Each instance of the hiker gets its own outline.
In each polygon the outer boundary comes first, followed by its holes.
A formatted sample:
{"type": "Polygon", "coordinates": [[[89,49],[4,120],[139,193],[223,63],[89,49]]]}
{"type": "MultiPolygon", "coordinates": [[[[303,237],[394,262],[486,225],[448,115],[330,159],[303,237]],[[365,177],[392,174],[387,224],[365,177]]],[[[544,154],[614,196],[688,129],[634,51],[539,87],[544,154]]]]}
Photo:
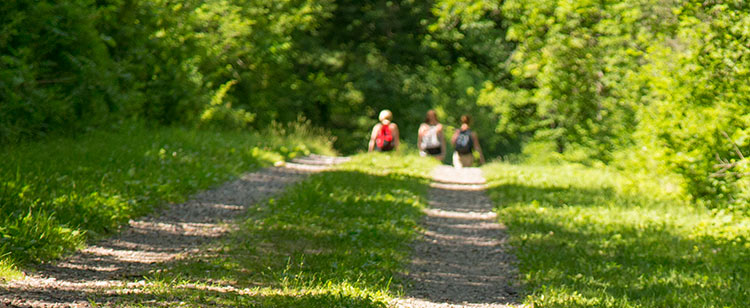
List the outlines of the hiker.
{"type": "Polygon", "coordinates": [[[453,156],[453,163],[454,167],[459,168],[472,166],[474,159],[473,151],[477,151],[479,155],[480,163],[484,165],[485,161],[480,145],[477,134],[470,129],[470,125],[471,119],[469,115],[461,115],[461,126],[454,134],[451,141],[455,149],[453,156]]]}
{"type": "Polygon", "coordinates": [[[380,112],[379,117],[380,122],[373,127],[368,147],[368,151],[379,151],[383,152],[396,150],[400,144],[399,139],[399,133],[398,126],[394,123],[392,123],[392,112],[386,109],[380,112]]]}
{"type": "Polygon", "coordinates": [[[441,161],[443,160],[445,153],[445,141],[442,124],[438,121],[436,113],[434,110],[428,110],[426,114],[425,121],[420,126],[418,130],[418,138],[417,142],[421,157],[422,156],[431,156],[441,161]]]}

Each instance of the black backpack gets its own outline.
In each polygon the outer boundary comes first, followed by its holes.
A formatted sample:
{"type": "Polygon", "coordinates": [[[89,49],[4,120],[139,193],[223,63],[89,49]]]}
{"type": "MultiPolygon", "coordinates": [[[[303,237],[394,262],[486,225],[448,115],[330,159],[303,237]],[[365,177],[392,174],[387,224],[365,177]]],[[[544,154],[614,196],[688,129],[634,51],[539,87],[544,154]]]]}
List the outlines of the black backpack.
{"type": "Polygon", "coordinates": [[[473,149],[473,141],[471,135],[471,131],[472,130],[468,129],[460,132],[456,139],[455,146],[455,150],[460,154],[468,154],[472,153],[473,149]]]}

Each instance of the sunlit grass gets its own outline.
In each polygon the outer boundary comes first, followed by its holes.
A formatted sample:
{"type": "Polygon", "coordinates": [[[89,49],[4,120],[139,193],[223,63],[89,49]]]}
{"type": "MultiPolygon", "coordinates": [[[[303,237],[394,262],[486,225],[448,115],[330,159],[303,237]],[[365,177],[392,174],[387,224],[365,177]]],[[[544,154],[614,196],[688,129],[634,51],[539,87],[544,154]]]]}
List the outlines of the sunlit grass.
{"type": "Polygon", "coordinates": [[[426,158],[418,156],[415,152],[407,150],[402,152],[392,153],[382,153],[378,152],[356,155],[351,158],[351,161],[338,167],[339,170],[343,170],[361,172],[373,175],[404,177],[412,177],[425,179],[429,179],[430,171],[441,163],[434,159],[426,158]]]}
{"type": "Polygon", "coordinates": [[[80,247],[89,238],[111,233],[131,218],[142,215],[167,202],[180,202],[194,192],[220,183],[251,169],[269,165],[276,161],[312,152],[331,153],[329,140],[322,136],[313,136],[293,126],[291,134],[273,133],[267,134],[253,133],[202,131],[178,128],[165,128],[151,129],[135,126],[112,132],[92,132],[77,138],[61,138],[7,147],[0,150],[0,214],[0,252],[3,262],[21,264],[51,260],[80,247]]]}
{"type": "Polygon", "coordinates": [[[528,292],[527,302],[537,307],[740,307],[749,302],[750,248],[750,219],[720,212],[713,212],[685,202],[668,182],[649,178],[569,165],[541,166],[498,164],[485,167],[485,172],[490,184],[489,194],[497,205],[500,219],[507,225],[520,262],[521,276],[528,292]]]}
{"type": "Polygon", "coordinates": [[[4,280],[15,279],[21,278],[23,274],[19,271],[17,267],[12,264],[9,259],[0,259],[0,283],[4,280]]]}
{"type": "MultiPolygon", "coordinates": [[[[118,304],[136,306],[149,301],[160,304],[171,303],[176,299],[189,306],[324,307],[386,307],[390,299],[401,291],[403,286],[401,279],[410,251],[408,244],[416,235],[418,219],[424,206],[428,180],[425,176],[436,162],[413,155],[395,155],[372,153],[357,156],[338,170],[316,175],[290,189],[280,197],[251,208],[237,232],[224,242],[214,243],[205,255],[193,256],[166,268],[156,270],[146,275],[148,287],[138,287],[138,295],[125,295],[118,304]]],[[[168,305],[180,306],[179,302],[168,305]]]]}

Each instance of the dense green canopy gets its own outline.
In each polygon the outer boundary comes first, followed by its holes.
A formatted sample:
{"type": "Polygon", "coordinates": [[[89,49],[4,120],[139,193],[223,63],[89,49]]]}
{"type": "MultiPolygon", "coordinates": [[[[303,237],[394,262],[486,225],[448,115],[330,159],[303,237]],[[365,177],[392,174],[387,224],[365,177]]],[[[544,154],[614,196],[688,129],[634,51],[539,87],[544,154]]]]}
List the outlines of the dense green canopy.
{"type": "Polygon", "coordinates": [[[560,152],[562,158],[587,163],[602,162],[628,168],[675,173],[683,177],[688,194],[723,207],[744,207],[750,195],[750,185],[742,178],[749,170],[742,153],[750,154],[750,57],[750,4],[740,0],[713,1],[639,0],[503,0],[366,1],[342,0],[11,0],[0,2],[0,143],[15,143],[52,134],[78,134],[94,128],[107,129],[135,122],[157,125],[175,124],[222,129],[255,129],[305,118],[337,135],[337,146],[344,154],[364,149],[368,131],[380,109],[391,108],[408,141],[416,139],[415,131],[426,110],[435,108],[443,121],[454,126],[462,113],[473,114],[488,157],[509,157],[516,153],[560,152]]]}

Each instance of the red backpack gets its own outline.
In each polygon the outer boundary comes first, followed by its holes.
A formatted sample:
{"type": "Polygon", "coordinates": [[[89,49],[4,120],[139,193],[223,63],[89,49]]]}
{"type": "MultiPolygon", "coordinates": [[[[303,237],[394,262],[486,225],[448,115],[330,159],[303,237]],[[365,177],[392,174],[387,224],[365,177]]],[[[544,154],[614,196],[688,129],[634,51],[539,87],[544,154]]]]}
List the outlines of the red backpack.
{"type": "Polygon", "coordinates": [[[385,125],[381,124],[381,127],[377,135],[375,140],[376,146],[379,151],[388,151],[392,150],[394,146],[393,143],[393,136],[390,129],[389,125],[385,125]]]}

